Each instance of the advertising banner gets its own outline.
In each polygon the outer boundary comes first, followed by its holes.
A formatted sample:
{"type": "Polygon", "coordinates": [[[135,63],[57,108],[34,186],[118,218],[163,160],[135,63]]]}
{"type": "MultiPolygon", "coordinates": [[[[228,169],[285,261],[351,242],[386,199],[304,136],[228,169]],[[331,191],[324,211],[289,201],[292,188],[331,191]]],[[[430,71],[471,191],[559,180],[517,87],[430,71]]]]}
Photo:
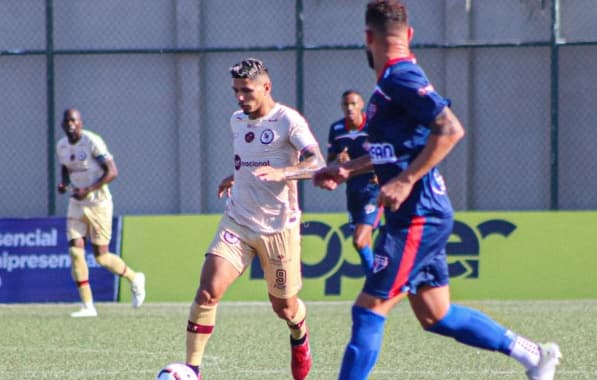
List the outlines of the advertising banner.
{"type": "MultiPolygon", "coordinates": [[[[71,262],[69,252],[69,246],[66,235],[66,217],[56,218],[0,219],[0,303],[35,302],[72,302],[79,301],[79,295],[71,276],[71,262]]],[[[118,286],[118,278],[95,262],[90,243],[86,248],[86,256],[90,271],[90,281],[95,301],[116,301],[118,286]]],[[[121,218],[115,217],[113,223],[113,232],[109,251],[120,255],[121,218]]]]}
{"type": "MultiPolygon", "coordinates": [[[[461,212],[456,214],[454,228],[446,249],[451,280],[452,297],[456,300],[513,299],[528,300],[597,298],[597,290],[597,212],[461,212]]],[[[148,277],[147,292],[148,301],[191,301],[198,284],[204,255],[217,229],[219,215],[124,217],[125,234],[123,244],[125,258],[132,266],[142,268],[148,277]],[[151,281],[152,276],[160,281],[151,281]]],[[[364,278],[358,255],[352,245],[352,233],[345,214],[307,214],[302,217],[302,258],[303,288],[300,294],[304,300],[353,300],[362,288],[364,278]]],[[[254,262],[226,293],[225,300],[267,300],[267,291],[258,259],[254,262]]]]}

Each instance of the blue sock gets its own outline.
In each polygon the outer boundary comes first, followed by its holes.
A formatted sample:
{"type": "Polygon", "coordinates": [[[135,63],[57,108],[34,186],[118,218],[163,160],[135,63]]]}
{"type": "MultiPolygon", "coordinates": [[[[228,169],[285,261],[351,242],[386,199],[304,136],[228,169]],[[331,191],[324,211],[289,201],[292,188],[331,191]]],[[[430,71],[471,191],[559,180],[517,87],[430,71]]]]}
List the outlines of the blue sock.
{"type": "Polygon", "coordinates": [[[474,309],[458,305],[452,304],[449,309],[447,314],[438,322],[426,330],[431,332],[446,336],[451,337],[460,342],[471,346],[494,351],[498,351],[508,355],[510,354],[513,336],[503,327],[484,314],[474,309]]]}
{"type": "Polygon", "coordinates": [[[367,275],[372,272],[373,264],[373,254],[372,249],[368,246],[370,245],[367,245],[362,248],[357,250],[361,260],[361,265],[365,275],[367,275]]]}
{"type": "Polygon", "coordinates": [[[362,380],[367,378],[376,362],[382,343],[386,317],[361,307],[352,306],[352,315],[353,323],[351,340],[347,346],[344,355],[338,380],[362,380]]]}

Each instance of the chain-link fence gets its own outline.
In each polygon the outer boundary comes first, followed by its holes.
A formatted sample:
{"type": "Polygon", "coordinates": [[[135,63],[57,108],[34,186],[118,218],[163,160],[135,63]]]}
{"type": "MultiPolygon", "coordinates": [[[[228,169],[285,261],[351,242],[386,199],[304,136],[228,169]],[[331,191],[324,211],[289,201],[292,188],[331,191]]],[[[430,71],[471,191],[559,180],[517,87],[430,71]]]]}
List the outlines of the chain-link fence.
{"type": "MultiPolygon", "coordinates": [[[[303,111],[324,150],[329,124],[341,117],[340,94],[349,87],[368,95],[376,79],[366,65],[363,42],[365,0],[324,1],[320,0],[177,0],[127,0],[24,0],[0,2],[0,70],[2,123],[0,185],[0,217],[42,216],[66,213],[66,202],[54,189],[59,175],[53,147],[62,134],[60,120],[63,109],[73,107],[81,110],[85,127],[102,135],[114,156],[121,175],[111,186],[117,214],[220,213],[224,204],[214,196],[218,182],[233,170],[229,116],[236,108],[227,68],[250,55],[264,60],[271,72],[274,99],[303,111]]],[[[597,209],[597,174],[592,142],[597,140],[597,129],[591,124],[597,115],[593,100],[597,67],[591,63],[597,58],[597,9],[591,0],[406,0],[415,32],[413,51],[440,93],[452,99],[453,107],[467,129],[467,136],[442,166],[456,210],[597,209]]],[[[303,181],[302,202],[305,212],[344,211],[343,191],[325,192],[303,181]]]]}

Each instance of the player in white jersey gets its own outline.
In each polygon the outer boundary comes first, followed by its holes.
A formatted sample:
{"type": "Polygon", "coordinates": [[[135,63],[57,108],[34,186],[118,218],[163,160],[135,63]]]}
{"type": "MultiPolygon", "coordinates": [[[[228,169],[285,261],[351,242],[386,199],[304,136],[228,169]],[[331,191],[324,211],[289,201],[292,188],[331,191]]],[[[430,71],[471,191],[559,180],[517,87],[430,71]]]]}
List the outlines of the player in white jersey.
{"type": "Polygon", "coordinates": [[[90,238],[95,259],[99,264],[115,274],[126,278],[131,284],[133,308],[141,306],[145,297],[145,277],[143,273],[136,272],[129,268],[119,256],[109,252],[109,245],[111,238],[113,210],[112,198],[107,184],[116,178],[118,173],[114,160],[102,138],[93,132],[84,130],[80,112],[74,109],[67,109],[63,116],[62,127],[66,135],[57,144],[57,154],[61,169],[61,181],[58,185],[58,192],[63,193],[70,189],[71,195],[69,202],[67,218],[67,233],[70,248],[72,278],[76,282],[83,306],[80,310],[70,314],[74,317],[97,317],[89,281],[89,272],[85,257],[85,239],[90,238]]]}
{"type": "Polygon", "coordinates": [[[218,196],[229,195],[226,208],[216,234],[207,252],[201,275],[200,284],[190,310],[187,328],[187,348],[186,363],[201,376],[200,367],[206,345],[215,325],[217,304],[231,284],[244,272],[255,256],[259,258],[267,284],[270,302],[275,313],[286,322],[290,330],[291,354],[291,371],[294,379],[301,380],[307,377],[312,364],[306,323],[306,306],[297,296],[301,287],[300,230],[300,215],[296,180],[308,178],[325,163],[317,142],[304,118],[296,110],[275,102],[271,94],[272,85],[267,69],[260,60],[249,58],[233,66],[230,70],[232,77],[232,87],[241,110],[234,113],[229,121],[232,131],[234,154],[234,174],[224,179],[218,189],[218,196]]]}

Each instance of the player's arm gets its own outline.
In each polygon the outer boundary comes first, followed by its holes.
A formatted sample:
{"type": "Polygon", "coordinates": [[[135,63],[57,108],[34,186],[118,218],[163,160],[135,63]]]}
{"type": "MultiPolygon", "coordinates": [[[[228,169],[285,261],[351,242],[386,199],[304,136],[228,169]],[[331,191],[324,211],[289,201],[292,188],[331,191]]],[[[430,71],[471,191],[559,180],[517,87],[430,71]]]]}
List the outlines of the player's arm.
{"type": "Polygon", "coordinates": [[[316,171],[325,166],[325,161],[318,145],[314,144],[305,147],[301,152],[300,160],[297,165],[281,168],[274,168],[267,166],[258,168],[252,173],[263,181],[278,182],[292,180],[311,179],[316,171]]]}
{"type": "Polygon", "coordinates": [[[225,193],[227,197],[230,197],[231,191],[231,189],[234,183],[234,177],[235,176],[231,175],[222,180],[218,186],[218,190],[217,192],[218,198],[222,198],[225,193]]]}
{"type": "Polygon", "coordinates": [[[95,191],[99,189],[106,184],[108,184],[114,180],[118,175],[118,170],[116,166],[115,162],[113,158],[107,158],[104,156],[100,156],[95,158],[103,169],[103,174],[95,183],[88,187],[82,188],[74,188],[73,195],[75,198],[80,200],[85,198],[89,193],[95,191]]]}
{"type": "Polygon", "coordinates": [[[425,146],[418,156],[414,159],[408,167],[397,176],[389,181],[380,188],[379,200],[382,205],[390,207],[392,211],[396,211],[400,205],[408,196],[415,183],[434,167],[438,165],[449,153],[463,136],[465,132],[461,123],[453,112],[449,107],[445,107],[429,126],[431,132],[425,146]]]}
{"type": "Polygon", "coordinates": [[[313,177],[313,181],[314,185],[327,190],[333,190],[351,177],[369,172],[373,170],[373,165],[369,155],[364,155],[354,159],[350,160],[340,164],[336,163],[333,163],[317,171],[313,177]]]}
{"type": "Polygon", "coordinates": [[[70,178],[68,170],[66,166],[65,165],[61,165],[61,182],[57,185],[57,189],[60,194],[64,194],[67,190],[67,189],[70,184],[70,178]]]}

